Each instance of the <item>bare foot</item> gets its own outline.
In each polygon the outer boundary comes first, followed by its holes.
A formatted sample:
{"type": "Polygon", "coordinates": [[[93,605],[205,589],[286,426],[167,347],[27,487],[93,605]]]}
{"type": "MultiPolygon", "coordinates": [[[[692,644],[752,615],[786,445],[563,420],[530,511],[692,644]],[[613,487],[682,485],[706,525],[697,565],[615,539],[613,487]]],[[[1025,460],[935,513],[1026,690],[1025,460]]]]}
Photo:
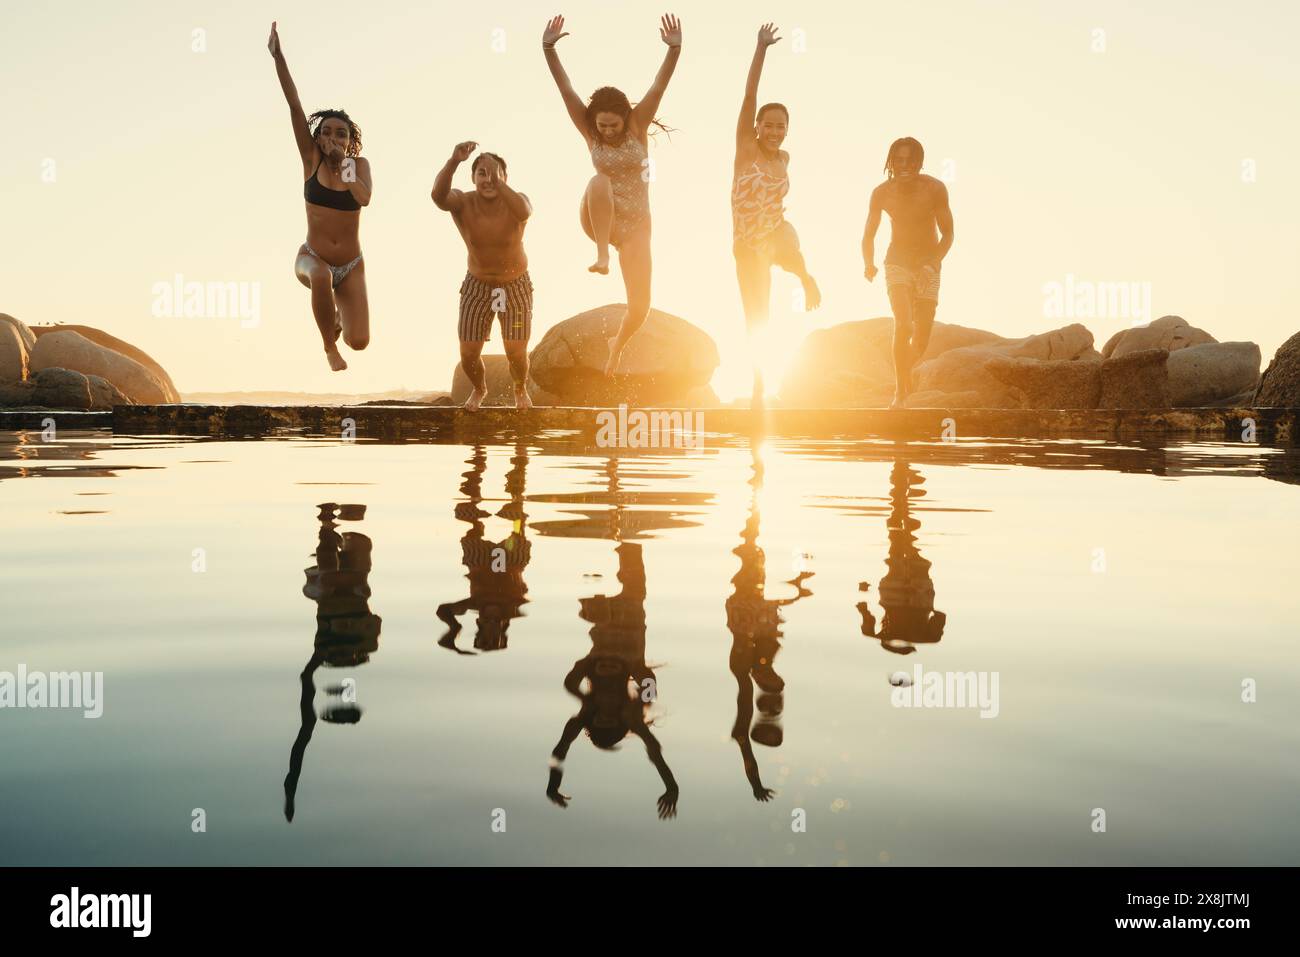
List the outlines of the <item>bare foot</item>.
{"type": "Polygon", "coordinates": [[[348,367],[346,360],[342,357],[335,344],[331,343],[326,349],[326,356],[332,371],[345,371],[348,367]]]}
{"type": "Polygon", "coordinates": [[[893,400],[888,408],[891,410],[903,409],[905,407],[906,397],[896,394],[893,400]]]}
{"type": "Polygon", "coordinates": [[[801,279],[805,301],[805,309],[809,311],[817,309],[821,303],[821,295],[819,287],[811,275],[805,274],[801,279]]]}
{"type": "Polygon", "coordinates": [[[621,349],[615,350],[616,337],[608,340],[609,348],[609,356],[603,374],[607,377],[611,377],[616,373],[619,362],[621,358],[621,349]]]}
{"type": "Polygon", "coordinates": [[[518,410],[528,410],[533,408],[532,402],[526,390],[522,391],[516,390],[515,395],[515,408],[518,410]]]}
{"type": "Polygon", "coordinates": [[[470,412],[477,412],[485,398],[485,392],[475,388],[461,408],[470,412]]]}
{"type": "Polygon", "coordinates": [[[602,253],[598,253],[597,259],[592,265],[587,268],[589,272],[605,275],[609,274],[609,258],[608,249],[602,253]]]}

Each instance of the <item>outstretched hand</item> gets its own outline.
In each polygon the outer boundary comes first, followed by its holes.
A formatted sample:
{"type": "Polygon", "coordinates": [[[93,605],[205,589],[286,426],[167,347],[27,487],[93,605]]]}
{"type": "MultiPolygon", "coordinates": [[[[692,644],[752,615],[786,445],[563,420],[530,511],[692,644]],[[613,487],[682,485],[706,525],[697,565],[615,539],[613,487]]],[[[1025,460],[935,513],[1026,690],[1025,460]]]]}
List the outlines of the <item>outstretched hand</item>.
{"type": "Polygon", "coordinates": [[[280,43],[277,30],[277,23],[273,22],[270,35],[268,41],[268,50],[273,57],[280,55],[280,43]]]}
{"type": "Polygon", "coordinates": [[[774,44],[783,38],[776,36],[778,29],[774,24],[769,22],[759,28],[757,41],[759,47],[765,48],[774,44]]]}
{"type": "Polygon", "coordinates": [[[543,33],[542,42],[544,46],[553,46],[562,37],[569,35],[564,29],[564,16],[558,15],[548,21],[543,33]]]}
{"type": "Polygon", "coordinates": [[[478,145],[476,141],[467,141],[458,144],[453,151],[453,157],[457,163],[463,163],[468,160],[478,145]]]}
{"type": "Polygon", "coordinates": [[[666,14],[661,17],[660,35],[664,43],[671,47],[680,47],[682,43],[682,33],[680,20],[672,14],[666,14]]]}

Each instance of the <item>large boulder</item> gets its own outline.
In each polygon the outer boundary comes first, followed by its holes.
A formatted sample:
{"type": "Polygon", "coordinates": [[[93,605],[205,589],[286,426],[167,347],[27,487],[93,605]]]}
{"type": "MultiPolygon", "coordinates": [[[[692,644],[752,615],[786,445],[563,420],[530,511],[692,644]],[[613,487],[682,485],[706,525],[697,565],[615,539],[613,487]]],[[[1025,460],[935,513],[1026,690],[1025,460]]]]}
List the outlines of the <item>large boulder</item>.
{"type": "Polygon", "coordinates": [[[61,368],[44,368],[33,372],[32,379],[35,387],[31,404],[59,409],[80,410],[89,410],[94,405],[87,376],[77,371],[61,368]]]}
{"type": "Polygon", "coordinates": [[[1074,360],[1050,360],[1028,357],[997,356],[985,366],[988,373],[1007,388],[1015,407],[1033,409],[1093,409],[1097,407],[1101,394],[1101,361],[1089,358],[1074,360]]]}
{"type": "Polygon", "coordinates": [[[15,329],[19,336],[23,341],[28,354],[34,348],[36,337],[30,328],[20,320],[7,314],[0,313],[0,327],[7,325],[15,329]]]}
{"type": "Polygon", "coordinates": [[[1233,400],[1244,395],[1247,402],[1258,384],[1261,355],[1258,345],[1251,342],[1214,342],[1181,348],[1168,354],[1167,363],[1171,404],[1175,407],[1211,407],[1239,403],[1233,400]]]}
{"type": "Polygon", "coordinates": [[[110,411],[116,405],[131,405],[136,404],[108,380],[96,375],[86,375],[92,400],[91,409],[98,411],[110,411]]]}
{"type": "MultiPolygon", "coordinates": [[[[1053,366],[1098,359],[1091,332],[1079,323],[1046,332],[1012,340],[1003,339],[951,350],[918,365],[913,372],[913,385],[918,390],[939,390],[951,393],[975,391],[981,394],[980,406],[990,408],[1045,408],[1050,396],[1058,394],[1050,388],[1050,372],[1034,369],[1032,361],[1043,362],[1053,366]],[[995,363],[1001,371],[1001,376],[994,375],[991,368],[995,363]],[[1019,360],[1031,360],[1028,364],[1018,365],[1019,360]]],[[[1088,372],[1072,369],[1060,395],[1072,394],[1071,402],[1084,401],[1094,394],[1088,372]]]]}
{"type": "Polygon", "coordinates": [[[27,378],[29,361],[28,348],[16,327],[0,322],[0,382],[17,382],[27,378]]]}
{"type": "Polygon", "coordinates": [[[591,406],[623,403],[643,405],[673,404],[699,386],[707,385],[720,361],[717,347],[709,335],[684,319],[654,309],[624,350],[618,373],[609,379],[603,375],[610,341],[615,335],[626,309],[622,304],[609,304],[574,316],[549,329],[531,352],[531,378],[546,392],[565,404],[591,406]]]}
{"type": "Polygon", "coordinates": [[[1119,331],[1110,338],[1102,349],[1102,356],[1106,358],[1118,358],[1133,352],[1155,349],[1161,349],[1171,353],[1181,349],[1205,343],[1213,343],[1218,341],[1206,331],[1192,326],[1182,317],[1169,315],[1160,318],[1148,324],[1119,331]]]}
{"type": "Polygon", "coordinates": [[[24,380],[8,381],[0,380],[0,408],[36,405],[34,395],[36,386],[32,380],[24,380]]]}
{"type": "Polygon", "coordinates": [[[680,404],[681,408],[698,410],[709,409],[717,409],[722,407],[722,402],[712,386],[706,385],[691,390],[681,397],[680,404]]]}
{"type": "Polygon", "coordinates": [[[906,398],[905,407],[912,408],[945,409],[980,408],[984,406],[983,395],[978,391],[947,392],[940,390],[915,391],[906,398]]]}
{"type": "Polygon", "coordinates": [[[74,331],[66,330],[55,331],[45,330],[39,334],[36,345],[31,355],[31,370],[59,368],[74,370],[85,375],[96,375],[108,380],[133,402],[139,404],[165,404],[176,401],[173,391],[158,379],[153,371],[135,360],[91,340],[74,331]]]}
{"type": "Polygon", "coordinates": [[[1251,404],[1256,407],[1300,408],[1300,332],[1285,341],[1279,348],[1263,375],[1251,404]]]}
{"type": "MultiPolygon", "coordinates": [[[[483,355],[487,394],[483,404],[487,406],[514,406],[514,384],[507,357],[503,355],[483,355]]],[[[451,392],[446,404],[461,405],[467,400],[472,390],[472,385],[458,362],[453,371],[451,392]]],[[[526,384],[528,394],[535,406],[548,407],[562,404],[557,398],[539,387],[530,375],[526,384]]]]}
{"type": "MultiPolygon", "coordinates": [[[[970,346],[946,351],[916,367],[913,372],[913,387],[918,392],[951,393],[975,393],[980,397],[976,407],[997,408],[1013,407],[1013,399],[1009,387],[989,372],[988,365],[995,360],[1008,358],[984,346],[970,346]]],[[[890,395],[893,391],[893,375],[891,370],[890,379],[890,395]]],[[[954,401],[950,400],[939,405],[954,405],[954,401]]]]}
{"type": "Polygon", "coordinates": [[[93,327],[73,324],[58,324],[52,326],[32,327],[31,331],[38,340],[42,337],[51,333],[74,332],[96,344],[126,357],[143,366],[151,372],[161,388],[165,397],[162,402],[170,404],[180,402],[180,396],[169,375],[158,362],[142,350],[131,344],[93,327]]]}
{"type": "Polygon", "coordinates": [[[1087,358],[1100,358],[1094,348],[1094,340],[1091,332],[1083,324],[1075,323],[1054,330],[1013,340],[1005,340],[988,346],[991,350],[1011,358],[1029,358],[1041,360],[1071,360],[1087,358]]]}
{"type": "MultiPolygon", "coordinates": [[[[781,384],[780,399],[788,407],[824,408],[837,407],[871,407],[887,404],[895,391],[892,351],[893,320],[890,316],[843,323],[810,332],[803,341],[781,384]]],[[[931,358],[954,349],[1003,341],[1002,337],[983,330],[936,322],[924,358],[931,358]]]]}
{"type": "MultiPolygon", "coordinates": [[[[514,405],[513,383],[508,360],[505,355],[483,355],[487,391],[484,405],[514,405]]],[[[472,390],[471,382],[458,361],[454,368],[451,387],[451,399],[456,404],[462,404],[467,400],[472,390]]]]}
{"type": "Polygon", "coordinates": [[[1100,365],[1101,389],[1097,409],[1166,409],[1171,407],[1167,362],[1168,354],[1164,349],[1150,349],[1125,354],[1121,357],[1104,359],[1100,365]]]}

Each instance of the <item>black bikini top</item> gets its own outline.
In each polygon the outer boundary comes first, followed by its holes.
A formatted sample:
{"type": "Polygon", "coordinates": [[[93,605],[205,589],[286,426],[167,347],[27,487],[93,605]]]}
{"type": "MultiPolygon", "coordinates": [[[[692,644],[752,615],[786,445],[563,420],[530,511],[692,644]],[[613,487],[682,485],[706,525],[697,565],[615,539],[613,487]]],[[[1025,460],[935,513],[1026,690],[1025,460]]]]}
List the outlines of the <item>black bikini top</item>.
{"type": "Polygon", "coordinates": [[[318,161],[318,165],[304,185],[304,196],[307,202],[311,204],[346,211],[358,211],[362,207],[347,189],[337,190],[325,186],[318,181],[317,176],[321,163],[318,161]]]}

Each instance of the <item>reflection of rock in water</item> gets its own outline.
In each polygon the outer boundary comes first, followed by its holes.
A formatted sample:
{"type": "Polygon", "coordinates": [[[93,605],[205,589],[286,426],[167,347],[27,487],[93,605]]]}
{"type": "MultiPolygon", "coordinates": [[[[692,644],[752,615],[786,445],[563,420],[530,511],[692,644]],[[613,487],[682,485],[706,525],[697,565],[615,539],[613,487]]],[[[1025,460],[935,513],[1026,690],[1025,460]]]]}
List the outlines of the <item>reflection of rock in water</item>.
{"type": "Polygon", "coordinates": [[[526,536],[527,516],[523,508],[528,450],[523,442],[517,444],[505,485],[511,500],[496,513],[512,522],[512,530],[505,539],[495,543],[486,537],[483,521],[490,514],[482,509],[482,481],[487,461],[486,448],[477,445],[472,451],[460,490],[470,500],[458,502],[455,508],[456,517],[470,526],[461,540],[462,562],[466,567],[470,595],[465,599],[439,605],[437,615],[449,628],[438,645],[465,654],[474,654],[456,647],[456,639],[462,629],[459,617],[470,611],[477,613],[474,648],[480,651],[501,650],[507,648],[509,624],[523,615],[522,606],[528,602],[524,573],[531,558],[531,544],[526,536]]]}
{"type": "MultiPolygon", "coordinates": [[[[877,632],[875,619],[865,599],[856,605],[863,618],[862,634],[878,639],[885,650],[898,654],[909,654],[915,651],[916,645],[941,641],[947,617],[934,609],[935,592],[930,575],[931,563],[919,554],[914,533],[921,525],[910,513],[910,498],[924,496],[925,490],[918,488],[925,480],[902,459],[896,459],[891,474],[890,511],[887,521],[889,549],[886,565],[889,569],[879,584],[879,602],[883,611],[883,617],[877,632]]],[[[867,587],[865,582],[860,587],[864,592],[867,587]]]]}
{"type": "MultiPolygon", "coordinates": [[[[355,667],[365,663],[378,648],[382,619],[370,611],[368,578],[372,565],[372,544],[369,537],[359,532],[337,532],[338,522],[363,520],[366,506],[325,503],[318,508],[320,525],[315,565],[305,569],[306,582],[302,592],[317,604],[313,653],[300,676],[300,730],[291,751],[289,772],[285,780],[285,819],[292,821],[295,809],[295,796],[304,758],[316,723],[314,674],[319,667],[355,667]]],[[[362,715],[348,684],[327,686],[327,704],[319,718],[333,724],[356,724],[362,715]]]]}
{"type": "Polygon", "coordinates": [[[1276,453],[1262,456],[1263,469],[1262,474],[1267,478],[1289,484],[1300,484],[1300,449],[1288,449],[1276,453]]]}
{"type": "Polygon", "coordinates": [[[762,801],[769,800],[775,792],[763,786],[750,739],[764,746],[777,747],[784,741],[782,724],[784,681],[774,668],[774,661],[781,647],[783,620],[779,609],[813,593],[802,585],[813,573],[804,571],[784,584],[793,585],[797,593],[791,598],[771,599],[765,596],[766,578],[765,552],[758,544],[760,524],[757,494],[762,484],[762,463],[755,454],[752,483],[754,493],[748,518],[742,533],[741,543],[733,552],[742,562],[732,581],[735,591],[726,601],[727,624],[732,636],[729,667],[737,682],[737,712],[731,735],[740,747],[744,769],[755,798],[762,801]],[[754,696],[755,685],[759,690],[756,701],[754,696]],[[759,718],[753,721],[756,706],[759,718]]]}

